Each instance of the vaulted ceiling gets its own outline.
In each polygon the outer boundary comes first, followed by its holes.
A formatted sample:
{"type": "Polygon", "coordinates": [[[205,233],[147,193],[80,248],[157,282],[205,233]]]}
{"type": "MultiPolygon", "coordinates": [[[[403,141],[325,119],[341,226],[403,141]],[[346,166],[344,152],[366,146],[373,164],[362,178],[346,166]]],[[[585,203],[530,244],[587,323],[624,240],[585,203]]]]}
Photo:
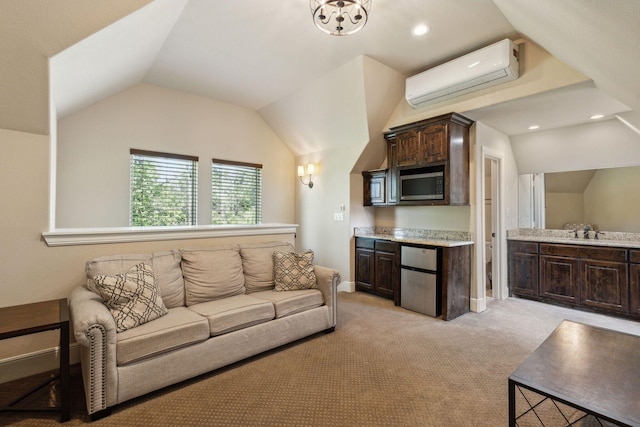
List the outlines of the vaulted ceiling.
{"type": "MultiPolygon", "coordinates": [[[[597,90],[621,103],[629,121],[637,120],[640,109],[640,4],[637,0],[469,0],[374,0],[369,21],[362,31],[347,37],[330,37],[314,27],[307,0],[283,0],[276,2],[256,0],[213,1],[209,0],[57,0],[53,3],[34,0],[0,0],[0,128],[43,134],[51,132],[50,109],[61,117],[137,83],[144,82],[198,94],[222,101],[258,110],[309,84],[360,55],[366,55],[408,76],[506,37],[530,39],[562,61],[592,79],[597,90]],[[420,38],[413,37],[409,31],[417,22],[431,26],[431,32],[420,38]]],[[[581,108],[585,101],[576,96],[576,101],[562,106],[566,110],[581,108]]],[[[544,102],[546,114],[555,103],[544,102]]]]}

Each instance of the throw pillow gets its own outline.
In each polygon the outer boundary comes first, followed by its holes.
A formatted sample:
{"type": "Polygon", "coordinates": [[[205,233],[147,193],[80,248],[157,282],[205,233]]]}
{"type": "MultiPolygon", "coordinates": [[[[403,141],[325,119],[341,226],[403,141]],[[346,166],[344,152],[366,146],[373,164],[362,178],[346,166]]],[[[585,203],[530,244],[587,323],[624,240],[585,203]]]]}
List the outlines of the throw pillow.
{"type": "Polygon", "coordinates": [[[117,332],[122,332],[168,314],[168,312],[162,300],[156,279],[150,266],[142,262],[134,266],[126,273],[111,275],[97,275],[93,277],[97,292],[102,296],[104,303],[110,311],[115,321],[117,332]]]}
{"type": "Polygon", "coordinates": [[[310,250],[300,254],[292,253],[274,252],[274,278],[276,291],[283,291],[307,289],[317,288],[317,283],[313,263],[314,253],[310,250]]]}

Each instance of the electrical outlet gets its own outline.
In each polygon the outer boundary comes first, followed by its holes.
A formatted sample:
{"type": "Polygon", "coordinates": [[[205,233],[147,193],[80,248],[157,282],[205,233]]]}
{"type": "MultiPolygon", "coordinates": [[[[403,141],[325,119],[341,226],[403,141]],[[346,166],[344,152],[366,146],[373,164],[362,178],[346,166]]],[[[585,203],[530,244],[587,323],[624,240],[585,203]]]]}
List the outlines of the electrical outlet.
{"type": "Polygon", "coordinates": [[[344,213],[342,212],[335,212],[334,215],[334,220],[337,221],[343,221],[344,219],[344,213]]]}

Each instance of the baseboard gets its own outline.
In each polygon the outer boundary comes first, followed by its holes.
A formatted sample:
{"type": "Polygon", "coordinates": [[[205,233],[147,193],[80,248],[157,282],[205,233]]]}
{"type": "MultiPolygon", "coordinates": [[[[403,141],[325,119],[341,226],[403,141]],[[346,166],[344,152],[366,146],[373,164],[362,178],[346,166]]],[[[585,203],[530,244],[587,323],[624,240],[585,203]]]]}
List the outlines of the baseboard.
{"type": "MultiPolygon", "coordinates": [[[[59,368],[59,347],[55,347],[47,349],[41,350],[0,360],[0,384],[39,373],[57,369],[59,368]]],[[[79,363],[80,357],[80,346],[76,343],[70,344],[70,365],[79,363]]]]}
{"type": "Polygon", "coordinates": [[[344,281],[338,285],[337,290],[339,292],[355,292],[355,282],[344,281]]]}
{"type": "Polygon", "coordinates": [[[475,312],[482,312],[486,310],[486,298],[482,298],[478,299],[474,298],[470,298],[470,311],[475,312]]]}

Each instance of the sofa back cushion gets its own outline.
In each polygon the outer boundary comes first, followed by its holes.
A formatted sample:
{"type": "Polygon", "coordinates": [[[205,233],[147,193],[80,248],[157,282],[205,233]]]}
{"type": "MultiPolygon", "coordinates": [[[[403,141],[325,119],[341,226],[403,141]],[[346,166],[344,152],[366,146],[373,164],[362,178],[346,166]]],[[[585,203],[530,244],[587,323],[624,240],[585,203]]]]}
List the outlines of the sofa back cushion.
{"type": "Polygon", "coordinates": [[[239,248],[236,244],[211,248],[181,249],[183,275],[185,284],[185,298],[187,306],[245,293],[245,285],[239,248]]]}
{"type": "Polygon", "coordinates": [[[273,242],[243,245],[240,246],[240,252],[242,259],[242,264],[245,280],[246,292],[250,293],[274,289],[274,264],[273,253],[276,252],[290,253],[294,252],[294,247],[290,243],[279,241],[273,242]]]}
{"type": "Polygon", "coordinates": [[[93,279],[96,275],[110,275],[121,274],[126,272],[136,265],[143,262],[150,265],[156,278],[163,302],[167,308],[172,308],[185,305],[184,298],[184,285],[180,263],[181,259],[179,251],[163,251],[150,254],[134,254],[112,255],[100,257],[87,262],[85,267],[87,278],[87,287],[95,292],[97,291],[93,279]]]}
{"type": "Polygon", "coordinates": [[[170,251],[153,252],[152,257],[152,267],[157,279],[163,301],[167,308],[185,307],[185,296],[184,283],[181,265],[181,256],[178,251],[172,250],[170,251]]]}
{"type": "Polygon", "coordinates": [[[120,255],[110,255],[96,258],[85,263],[85,270],[87,278],[87,287],[94,292],[98,293],[95,282],[93,280],[94,277],[98,275],[114,275],[128,272],[131,268],[141,263],[145,263],[148,265],[152,265],[151,254],[124,254],[120,255]]]}

